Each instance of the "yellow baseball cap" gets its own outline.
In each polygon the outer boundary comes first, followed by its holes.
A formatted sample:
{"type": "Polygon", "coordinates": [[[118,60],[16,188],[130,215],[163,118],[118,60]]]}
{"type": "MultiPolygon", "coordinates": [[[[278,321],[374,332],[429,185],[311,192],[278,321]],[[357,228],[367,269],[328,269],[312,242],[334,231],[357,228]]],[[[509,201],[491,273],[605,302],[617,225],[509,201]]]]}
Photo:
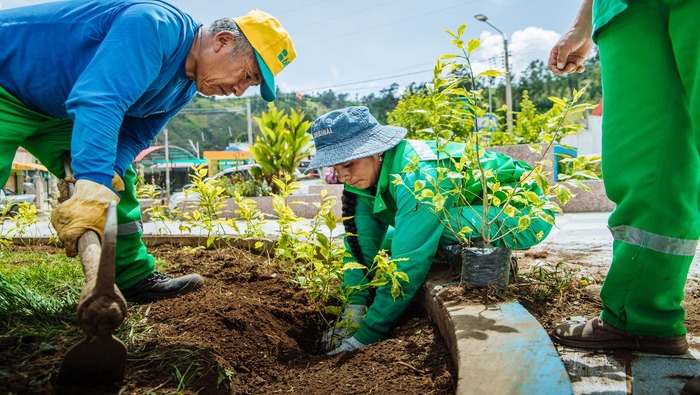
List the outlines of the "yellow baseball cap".
{"type": "Polygon", "coordinates": [[[264,100],[271,102],[275,100],[276,96],[274,77],[288,65],[297,56],[289,35],[276,18],[258,9],[254,9],[243,16],[234,18],[233,19],[254,48],[263,79],[260,89],[261,95],[264,100]]]}

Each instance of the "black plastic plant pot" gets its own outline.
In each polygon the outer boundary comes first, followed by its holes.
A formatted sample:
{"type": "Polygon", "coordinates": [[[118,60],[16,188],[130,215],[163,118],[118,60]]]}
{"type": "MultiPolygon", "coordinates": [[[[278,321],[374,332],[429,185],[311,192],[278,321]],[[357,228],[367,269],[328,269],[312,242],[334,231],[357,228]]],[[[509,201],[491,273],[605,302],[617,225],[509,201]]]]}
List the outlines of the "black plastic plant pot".
{"type": "Polygon", "coordinates": [[[461,279],[460,286],[469,286],[475,288],[482,288],[491,285],[499,289],[507,286],[509,281],[509,276],[511,268],[511,260],[512,250],[505,248],[462,247],[461,253],[462,263],[461,279]]]}

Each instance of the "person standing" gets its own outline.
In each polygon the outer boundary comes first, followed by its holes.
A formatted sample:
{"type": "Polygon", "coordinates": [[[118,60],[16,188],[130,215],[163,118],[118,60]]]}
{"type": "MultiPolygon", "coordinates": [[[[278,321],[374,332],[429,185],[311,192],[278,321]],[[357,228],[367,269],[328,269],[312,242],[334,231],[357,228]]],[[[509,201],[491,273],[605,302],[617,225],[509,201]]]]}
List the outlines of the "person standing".
{"type": "Polygon", "coordinates": [[[197,92],[207,95],[242,95],[250,86],[259,85],[263,100],[275,101],[274,77],[296,57],[291,37],[275,17],[256,9],[238,18],[222,18],[205,27],[176,7],[159,0],[104,0],[72,1],[68,0],[0,10],[0,180],[3,186],[9,176],[14,153],[20,145],[32,154],[58,178],[65,178],[64,159],[68,153],[75,183],[73,196],[52,211],[51,220],[69,256],[77,256],[77,241],[86,230],[93,230],[102,235],[108,204],[116,200],[118,226],[116,272],[116,283],[128,302],[144,302],[181,295],[201,287],[203,280],[197,273],[173,279],[156,271],[153,256],[148,253],[142,239],[141,209],[134,190],[135,173],[131,165],[137,154],[145,149],[172,117],[188,104],[197,92]]]}
{"type": "Polygon", "coordinates": [[[684,324],[685,311],[681,304],[688,272],[697,248],[700,231],[700,37],[695,16],[700,15],[700,2],[689,0],[584,0],[572,27],[553,47],[548,63],[550,70],[557,75],[583,71],[583,63],[594,42],[599,46],[603,93],[603,136],[602,169],[607,196],[617,205],[607,221],[614,239],[612,261],[600,293],[604,308],[599,315],[582,324],[560,324],[552,331],[552,339],[562,345],[593,349],[625,349],[671,355],[684,353],[688,348],[684,324]]]}

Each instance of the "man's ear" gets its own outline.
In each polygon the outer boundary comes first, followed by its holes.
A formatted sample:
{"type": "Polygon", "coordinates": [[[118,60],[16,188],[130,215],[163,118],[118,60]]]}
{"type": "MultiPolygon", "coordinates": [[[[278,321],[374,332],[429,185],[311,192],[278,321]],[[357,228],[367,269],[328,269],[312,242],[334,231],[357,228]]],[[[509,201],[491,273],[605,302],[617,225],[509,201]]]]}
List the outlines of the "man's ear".
{"type": "Polygon", "coordinates": [[[218,51],[227,46],[233,46],[235,41],[234,35],[230,32],[226,31],[221,31],[214,36],[214,50],[218,52],[218,51]]]}

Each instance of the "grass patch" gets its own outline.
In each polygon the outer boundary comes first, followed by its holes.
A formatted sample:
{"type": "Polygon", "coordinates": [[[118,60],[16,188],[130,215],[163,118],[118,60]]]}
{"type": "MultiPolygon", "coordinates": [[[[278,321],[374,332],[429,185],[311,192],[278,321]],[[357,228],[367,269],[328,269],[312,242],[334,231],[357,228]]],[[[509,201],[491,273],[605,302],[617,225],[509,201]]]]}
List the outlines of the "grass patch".
{"type": "MultiPolygon", "coordinates": [[[[0,389],[4,385],[3,380],[14,376],[18,370],[34,369],[38,372],[26,384],[29,392],[46,386],[56,378],[61,360],[58,353],[75,344],[86,335],[77,324],[77,307],[85,280],[78,258],[69,258],[62,254],[21,250],[0,251],[0,350],[0,362],[6,366],[0,367],[0,389]]],[[[171,359],[176,362],[179,356],[164,357],[150,345],[155,335],[153,325],[149,324],[147,318],[149,306],[135,305],[129,307],[128,318],[115,330],[115,335],[125,343],[132,357],[171,359]]],[[[185,386],[201,372],[185,366],[183,370],[174,369],[175,381],[185,386]]]]}
{"type": "MultiPolygon", "coordinates": [[[[84,282],[84,277],[80,263],[77,258],[69,258],[62,254],[34,252],[1,251],[0,256],[0,335],[8,338],[37,337],[47,340],[59,334],[80,337],[84,335],[78,326],[76,318],[77,307],[84,282]]],[[[152,325],[147,324],[147,306],[134,305],[129,307],[128,318],[116,330],[115,335],[124,341],[130,349],[138,349],[138,345],[144,342],[152,336],[152,325]]]]}
{"type": "Polygon", "coordinates": [[[75,328],[76,306],[84,279],[80,265],[76,260],[65,256],[38,252],[13,252],[5,251],[0,253],[0,327],[4,336],[17,337],[33,337],[50,338],[58,332],[62,333],[71,328],[75,328]]]}

